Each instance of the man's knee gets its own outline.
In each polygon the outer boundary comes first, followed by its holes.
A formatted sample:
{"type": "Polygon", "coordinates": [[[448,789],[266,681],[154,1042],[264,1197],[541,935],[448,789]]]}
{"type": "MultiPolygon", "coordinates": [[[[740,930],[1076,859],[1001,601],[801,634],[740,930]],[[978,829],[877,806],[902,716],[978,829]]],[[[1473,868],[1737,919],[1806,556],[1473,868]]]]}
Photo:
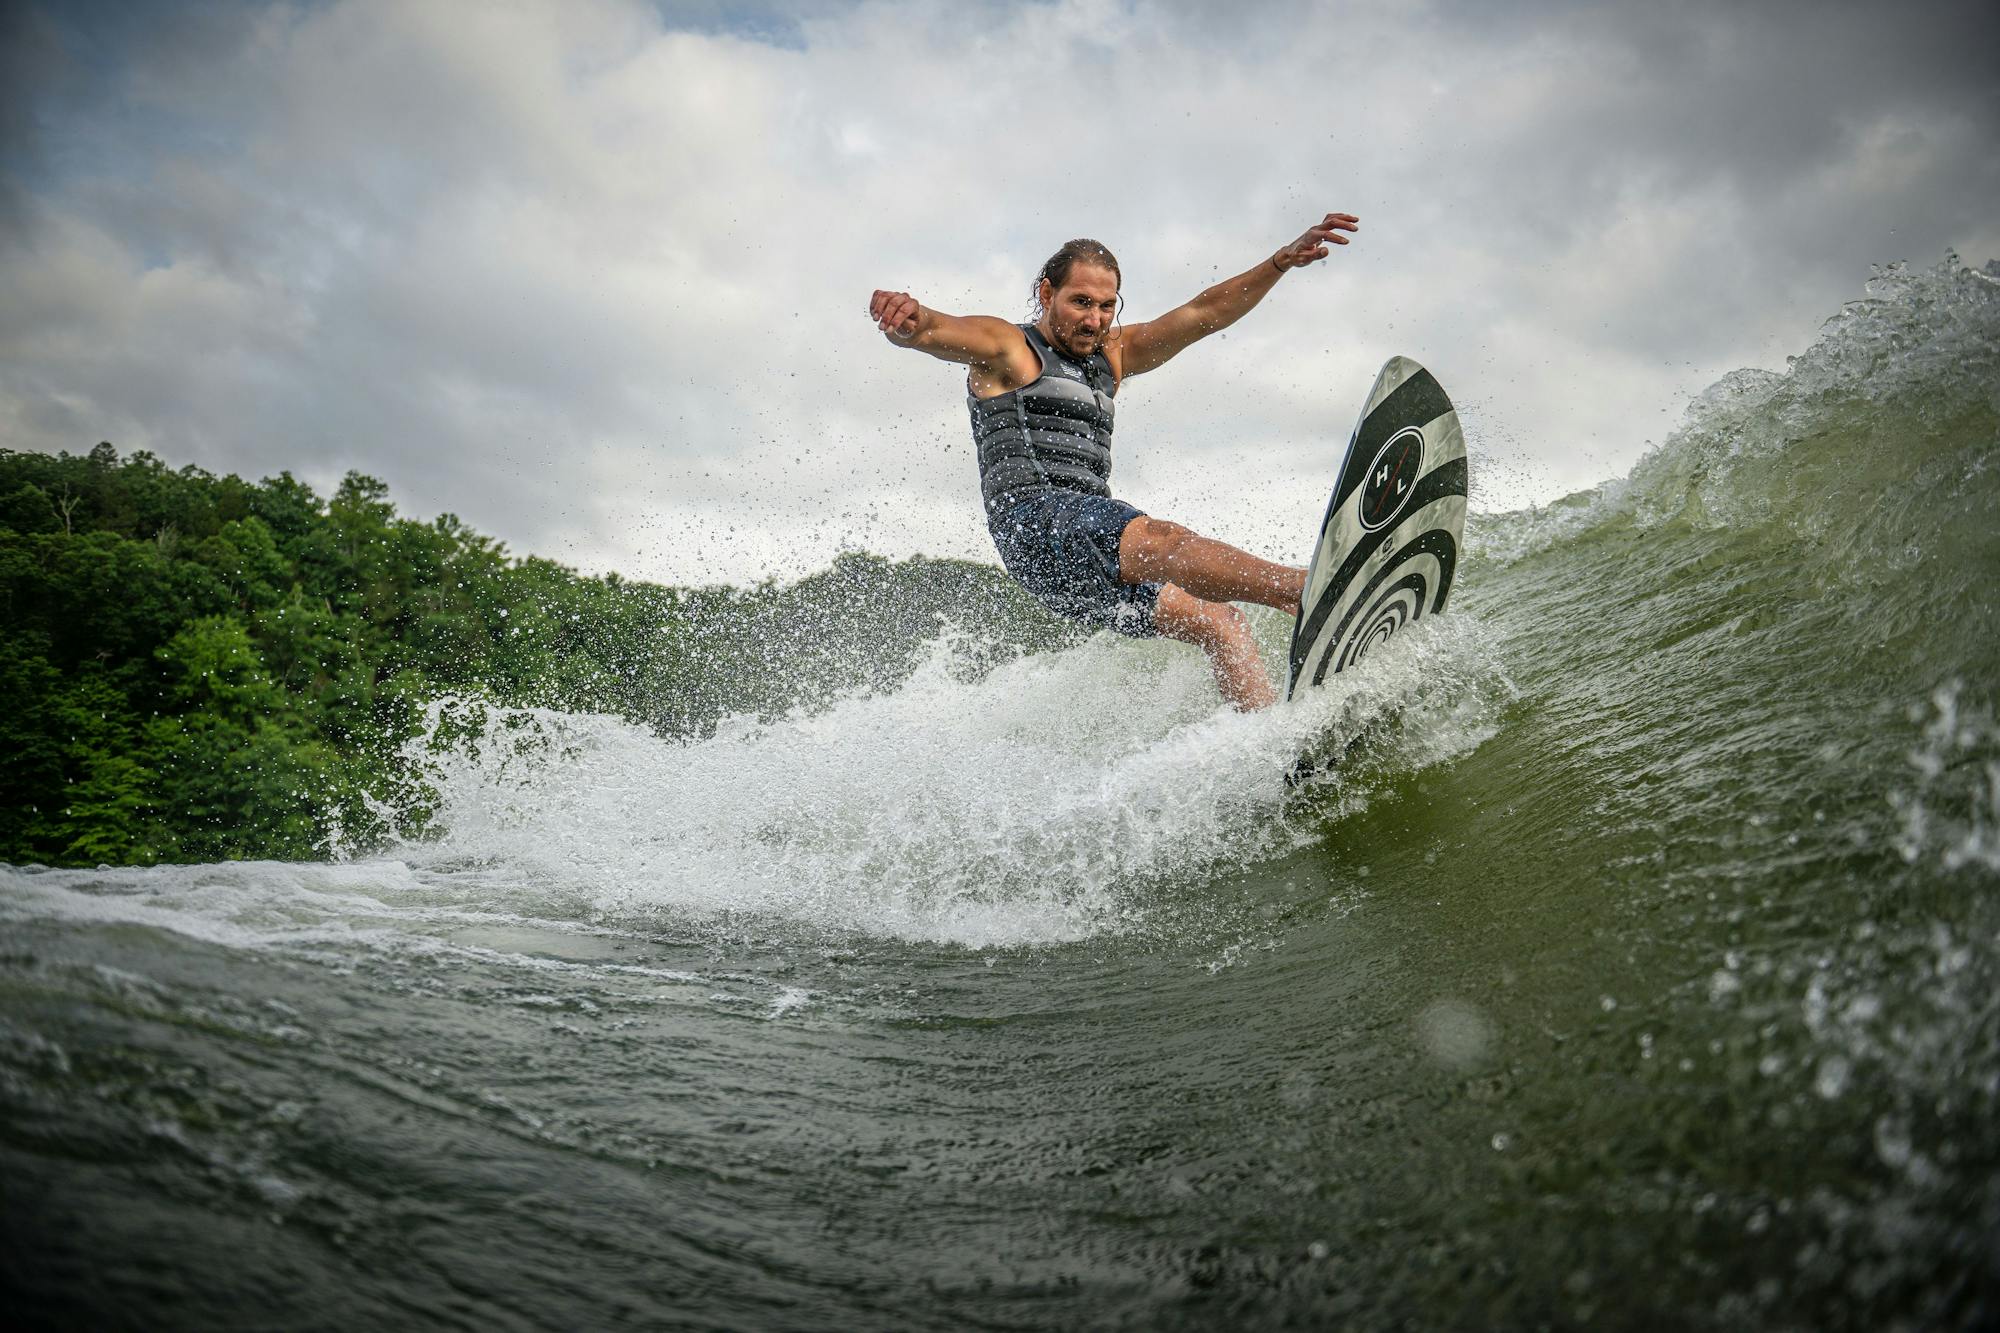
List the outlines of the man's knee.
{"type": "Polygon", "coordinates": [[[1162,593],[1155,611],[1155,625],[1166,635],[1210,649],[1245,642],[1253,637],[1246,615],[1232,605],[1201,600],[1170,584],[1162,593]]]}
{"type": "Polygon", "coordinates": [[[1228,603],[1206,603],[1215,610],[1209,613],[1219,642],[1238,644],[1251,641],[1253,636],[1248,619],[1240,609],[1228,603]]]}
{"type": "Polygon", "coordinates": [[[1141,515],[1133,518],[1121,532],[1119,549],[1121,565],[1132,562],[1154,565],[1171,558],[1184,543],[1195,536],[1191,530],[1172,522],[1141,515]]]}

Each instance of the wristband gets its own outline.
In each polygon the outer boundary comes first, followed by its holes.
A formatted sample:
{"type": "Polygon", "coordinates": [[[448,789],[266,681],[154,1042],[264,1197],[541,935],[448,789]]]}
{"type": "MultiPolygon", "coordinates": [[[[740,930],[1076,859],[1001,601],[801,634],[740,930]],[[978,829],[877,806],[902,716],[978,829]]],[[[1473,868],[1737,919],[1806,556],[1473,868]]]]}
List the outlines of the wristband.
{"type": "Polygon", "coordinates": [[[1271,256],[1270,261],[1280,274],[1287,271],[1284,266],[1278,264],[1276,253],[1271,256]]]}

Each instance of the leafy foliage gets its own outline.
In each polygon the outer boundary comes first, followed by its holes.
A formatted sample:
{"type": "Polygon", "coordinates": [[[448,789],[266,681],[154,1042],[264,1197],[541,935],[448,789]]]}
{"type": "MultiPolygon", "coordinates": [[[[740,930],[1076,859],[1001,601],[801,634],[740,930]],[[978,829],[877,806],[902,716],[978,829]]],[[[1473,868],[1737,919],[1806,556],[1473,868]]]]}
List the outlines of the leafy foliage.
{"type": "Polygon", "coordinates": [[[1004,656],[1063,639],[1069,633],[1022,597],[997,570],[966,562],[842,555],[831,568],[795,584],[685,589],[579,574],[541,558],[516,559],[448,513],[429,523],[398,517],[381,481],[352,472],[326,501],[288,473],[253,484],[100,444],[86,456],[0,452],[0,857],[0,861],[68,865],[324,855],[338,830],[365,838],[383,832],[371,793],[392,790],[428,699],[469,694],[505,704],[617,713],[671,736],[701,735],[728,714],[812,707],[848,689],[889,687],[913,670],[926,643],[953,622],[1004,656]]]}

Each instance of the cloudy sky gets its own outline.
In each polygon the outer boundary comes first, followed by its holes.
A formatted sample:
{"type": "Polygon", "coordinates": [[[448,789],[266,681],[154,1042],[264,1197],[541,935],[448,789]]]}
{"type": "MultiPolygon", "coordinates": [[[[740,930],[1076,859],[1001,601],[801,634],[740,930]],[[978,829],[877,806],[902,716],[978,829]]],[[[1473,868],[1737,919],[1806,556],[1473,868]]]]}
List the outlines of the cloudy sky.
{"type": "Polygon", "coordinates": [[[1060,242],[1092,235],[1120,255],[1130,319],[1148,318],[1262,259],[1328,210],[1361,215],[1357,243],[1282,283],[1246,321],[1121,392],[1116,487],[1137,504],[1278,558],[1302,559],[1355,408],[1381,360],[1401,352],[1431,365],[1458,401],[1474,448],[1474,508],[1516,508],[1621,474],[1677,421],[1688,396],[1736,366],[1780,367],[1881,263],[2000,258],[2000,8],[1973,3],[1264,3],[695,0],[334,0],[152,4],[0,1],[0,448],[82,451],[99,441],[254,478],[286,469],[326,490],[351,468],[386,479],[405,513],[453,512],[521,552],[668,581],[747,580],[810,571],[845,547],[987,558],[959,371],[885,343],[863,314],[874,287],[904,289],[942,310],[1029,318],[1029,278],[1060,242]]]}

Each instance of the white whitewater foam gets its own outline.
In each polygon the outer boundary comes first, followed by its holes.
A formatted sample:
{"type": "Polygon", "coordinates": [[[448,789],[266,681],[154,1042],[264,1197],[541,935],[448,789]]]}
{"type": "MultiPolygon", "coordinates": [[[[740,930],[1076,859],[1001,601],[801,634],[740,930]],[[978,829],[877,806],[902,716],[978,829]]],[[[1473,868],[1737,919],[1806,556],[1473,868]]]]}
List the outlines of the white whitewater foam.
{"type": "MultiPolygon", "coordinates": [[[[1196,886],[1219,871],[1262,859],[1317,836],[1314,824],[1286,820],[1283,772],[1308,741],[1331,726],[1358,729],[1426,699],[1439,704],[1432,729],[1412,728],[1411,750],[1430,763],[1483,740],[1461,697],[1435,700],[1440,666],[1456,685],[1483,680],[1475,626],[1459,616],[1402,633],[1366,665],[1296,704],[1245,716],[1222,707],[1201,655],[1185,645],[1098,637],[1065,650],[1017,659],[980,676],[968,671],[966,645],[947,637],[901,687],[773,720],[731,719],[706,740],[672,741],[614,717],[489,708],[464,698],[434,705],[429,736],[407,752],[437,802],[433,836],[398,849],[413,866],[476,877],[482,893],[509,882],[521,890],[568,895],[594,915],[688,918],[750,912],[826,929],[980,946],[1053,942],[1147,927],[1146,889],[1196,886]],[[475,718],[475,738],[454,735],[475,718]]],[[[1263,627],[1273,640],[1288,623],[1268,616],[1263,627]]]]}

